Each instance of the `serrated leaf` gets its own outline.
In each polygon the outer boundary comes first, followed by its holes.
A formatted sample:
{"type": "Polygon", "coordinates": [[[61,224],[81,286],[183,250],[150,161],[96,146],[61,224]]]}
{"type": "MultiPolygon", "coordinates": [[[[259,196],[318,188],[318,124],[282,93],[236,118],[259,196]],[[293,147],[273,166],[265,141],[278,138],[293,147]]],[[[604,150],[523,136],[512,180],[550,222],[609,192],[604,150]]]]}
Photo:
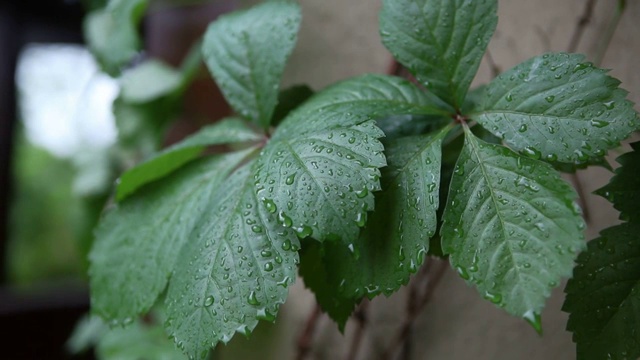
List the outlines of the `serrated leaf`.
{"type": "Polygon", "coordinates": [[[567,295],[562,309],[570,314],[566,330],[573,332],[573,339],[577,344],[577,359],[634,359],[640,357],[640,338],[637,328],[640,318],[640,225],[633,223],[626,223],[603,230],[600,237],[590,242],[587,250],[578,257],[573,279],[568,282],[565,291],[567,295]]]}
{"type": "Polygon", "coordinates": [[[84,33],[87,44],[105,72],[113,76],[119,75],[122,67],[128,63],[136,55],[140,45],[140,40],[137,30],[137,26],[147,8],[148,0],[110,0],[106,8],[94,11],[87,15],[84,22],[84,33]]]}
{"type": "Polygon", "coordinates": [[[116,191],[116,199],[121,201],[144,185],[168,175],[185,164],[197,158],[208,146],[255,141],[259,140],[260,136],[247,126],[242,119],[234,118],[227,118],[213,125],[205,126],[195,134],[151,157],[135,167],[128,170],[121,175],[116,191]]]}
{"type": "Polygon", "coordinates": [[[202,49],[205,61],[226,99],[236,112],[265,128],[269,126],[277,100],[280,81],[286,62],[294,47],[301,18],[299,5],[286,1],[265,2],[250,9],[222,16],[210,25],[205,35],[202,49]]]}
{"type": "Polygon", "coordinates": [[[382,144],[377,140],[384,134],[376,127],[373,119],[400,113],[419,113],[439,112],[414,85],[405,80],[387,76],[369,75],[343,82],[319,93],[285,119],[261,154],[256,173],[256,184],[259,190],[259,196],[274,202],[278,210],[281,223],[285,226],[295,228],[300,237],[312,236],[321,241],[328,239],[341,239],[348,243],[357,237],[367,211],[374,209],[373,192],[379,190],[379,168],[386,165],[382,144]]]}
{"type": "Polygon", "coordinates": [[[278,98],[278,104],[274,110],[272,124],[274,126],[278,126],[283,119],[292,111],[311,97],[315,93],[308,85],[296,85],[280,91],[278,98]]]}
{"type": "Polygon", "coordinates": [[[595,193],[608,199],[620,213],[620,218],[629,221],[636,221],[640,220],[640,178],[637,173],[640,168],[640,142],[636,142],[631,144],[633,151],[624,154],[615,160],[622,165],[615,172],[615,176],[602,188],[596,191],[595,193]]]}
{"type": "Polygon", "coordinates": [[[190,239],[195,225],[203,214],[203,207],[208,204],[213,193],[223,181],[229,172],[247,155],[246,151],[227,155],[213,157],[192,163],[179,172],[147,187],[108,211],[103,217],[96,231],[96,239],[90,254],[90,279],[92,311],[113,324],[130,322],[136,316],[149,310],[165,287],[176,262],[177,255],[183,244],[190,239]]]}
{"type": "Polygon", "coordinates": [[[640,127],[640,122],[631,102],[625,99],[627,92],[619,87],[620,81],[607,75],[607,71],[596,67],[586,61],[583,55],[559,53],[550,53],[527,60],[494,79],[486,88],[482,110],[470,116],[497,136],[502,138],[511,147],[532,157],[552,162],[580,163],[604,156],[607,150],[617,146],[621,140],[640,127]]]}
{"type": "Polygon", "coordinates": [[[227,343],[236,332],[248,335],[261,319],[273,321],[281,304],[286,300],[287,288],[295,280],[298,257],[299,242],[292,230],[278,226],[275,209],[263,205],[256,195],[252,173],[253,161],[235,171],[208,199],[207,217],[202,220],[194,231],[192,239],[183,248],[169,286],[166,300],[168,317],[166,328],[180,349],[193,358],[204,359],[210,349],[220,341],[227,343]]]}
{"type": "Polygon", "coordinates": [[[440,131],[429,135],[401,138],[389,144],[386,148],[388,166],[382,172],[382,192],[376,194],[376,210],[370,215],[365,228],[358,239],[347,247],[342,244],[325,243],[327,269],[335,284],[339,284],[339,289],[333,289],[344,297],[359,300],[364,296],[372,298],[382,293],[389,295],[407,283],[411,274],[415,273],[424,260],[429,247],[429,238],[434,235],[437,227],[436,211],[439,205],[439,192],[441,161],[441,141],[451,127],[447,127],[440,131]]]}
{"type": "Polygon", "coordinates": [[[575,203],[576,194],[550,165],[517,154],[503,146],[487,143],[475,137],[465,125],[465,143],[455,168],[443,217],[444,223],[441,230],[443,250],[450,255],[450,261],[461,277],[473,284],[484,297],[513,315],[525,318],[540,331],[539,314],[552,288],[556,287],[562,277],[570,276],[577,252],[583,248],[583,233],[584,225],[579,209],[575,203]]]}
{"type": "MultiPolygon", "coordinates": [[[[299,274],[303,278],[305,286],[314,293],[317,302],[324,312],[337,323],[339,330],[343,333],[345,325],[355,308],[358,299],[341,296],[338,290],[339,284],[334,283],[333,278],[329,275],[330,270],[325,259],[325,250],[322,245],[314,240],[311,240],[302,246],[299,274]]],[[[330,253],[329,257],[333,258],[339,254],[330,253]]]]}
{"type": "Polygon", "coordinates": [[[383,43],[400,63],[404,65],[416,78],[430,90],[457,109],[461,107],[468,89],[476,73],[485,50],[497,24],[497,0],[384,0],[380,18],[380,30],[383,43]]]}

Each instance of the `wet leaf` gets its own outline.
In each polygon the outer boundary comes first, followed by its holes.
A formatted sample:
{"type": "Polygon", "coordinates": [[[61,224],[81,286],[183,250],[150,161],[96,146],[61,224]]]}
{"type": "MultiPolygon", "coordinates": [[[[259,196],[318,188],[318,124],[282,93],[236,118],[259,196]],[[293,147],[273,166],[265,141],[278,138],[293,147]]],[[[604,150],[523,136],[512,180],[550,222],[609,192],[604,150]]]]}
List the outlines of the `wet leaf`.
{"type": "Polygon", "coordinates": [[[451,264],[461,277],[476,287],[482,296],[511,314],[528,320],[537,330],[541,330],[539,315],[551,290],[558,285],[562,277],[570,276],[575,258],[584,245],[583,236],[584,222],[574,201],[576,196],[573,190],[550,165],[517,154],[502,146],[488,143],[476,138],[465,126],[465,144],[454,171],[443,219],[444,223],[441,230],[443,249],[450,257],[451,264]]]}
{"type": "Polygon", "coordinates": [[[617,158],[617,162],[621,164],[621,167],[617,168],[614,176],[607,185],[595,192],[597,194],[606,198],[613,204],[615,208],[621,212],[620,218],[629,221],[640,221],[640,213],[638,205],[640,203],[640,178],[637,173],[640,168],[640,142],[630,144],[634,150],[617,158]]]}
{"type": "Polygon", "coordinates": [[[166,286],[169,277],[175,266],[178,253],[183,245],[192,238],[193,230],[200,218],[205,214],[204,207],[210,203],[210,198],[232,169],[247,155],[247,151],[200,160],[174,174],[149,186],[107,211],[96,230],[96,239],[90,254],[90,278],[92,311],[111,324],[122,324],[149,310],[166,286]]]}
{"type": "Polygon", "coordinates": [[[373,192],[379,190],[380,167],[386,166],[382,144],[377,140],[384,135],[375,125],[374,119],[397,113],[426,113],[437,111],[419,89],[407,81],[398,78],[378,75],[368,75],[340,83],[317,94],[285,119],[259,157],[256,178],[259,197],[274,203],[282,225],[295,229],[301,238],[310,236],[321,241],[341,239],[347,244],[358,236],[359,228],[363,226],[366,213],[374,208],[373,192]]]}
{"type": "Polygon", "coordinates": [[[562,310],[570,314],[567,329],[573,333],[573,339],[577,344],[577,359],[634,359],[640,356],[640,337],[637,326],[640,320],[640,226],[636,223],[626,223],[603,230],[599,238],[590,241],[587,250],[578,257],[573,279],[568,282],[565,291],[567,295],[562,310]]]}
{"type": "Polygon", "coordinates": [[[207,198],[206,217],[201,218],[181,252],[167,292],[167,330],[179,348],[191,357],[204,360],[209,349],[221,341],[227,343],[236,332],[246,335],[250,334],[260,320],[274,321],[280,305],[286,300],[289,285],[295,280],[298,261],[299,242],[293,230],[280,226],[277,221],[277,214],[269,211],[258,198],[254,188],[252,169],[256,162],[251,162],[238,169],[207,198]]]}
{"type": "Polygon", "coordinates": [[[585,61],[584,55],[557,53],[551,53],[528,60],[499,76],[486,87],[484,100],[479,111],[470,116],[488,130],[505,141],[512,148],[534,158],[552,162],[584,163],[594,158],[602,158],[608,149],[615,147],[633,131],[640,128],[640,122],[631,102],[625,99],[628,92],[618,87],[621,82],[607,75],[607,71],[596,67],[585,61]]]}
{"type": "Polygon", "coordinates": [[[263,3],[248,10],[222,16],[210,25],[205,35],[202,49],[205,61],[226,99],[237,113],[264,128],[269,126],[278,98],[278,92],[280,81],[286,62],[294,47],[301,18],[299,6],[293,2],[283,1],[272,1],[263,3]]]}
{"type": "Polygon", "coordinates": [[[380,18],[380,30],[383,43],[400,63],[404,65],[415,77],[431,91],[459,110],[462,105],[467,91],[475,75],[488,43],[497,25],[497,1],[493,0],[384,0],[380,18]]]}

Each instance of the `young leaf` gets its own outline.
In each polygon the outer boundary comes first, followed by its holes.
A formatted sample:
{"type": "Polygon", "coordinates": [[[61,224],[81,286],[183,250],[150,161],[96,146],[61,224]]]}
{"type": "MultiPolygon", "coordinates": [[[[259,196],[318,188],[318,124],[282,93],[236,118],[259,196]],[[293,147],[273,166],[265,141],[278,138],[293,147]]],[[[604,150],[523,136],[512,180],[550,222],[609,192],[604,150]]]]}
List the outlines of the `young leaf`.
{"type": "Polygon", "coordinates": [[[182,171],[153,184],[111,209],[105,214],[96,231],[96,240],[90,255],[90,278],[92,310],[106,320],[115,323],[128,323],[136,316],[149,310],[166,286],[168,278],[173,270],[179,250],[191,237],[194,226],[203,214],[203,207],[209,203],[212,195],[228,174],[247,155],[247,151],[226,155],[213,157],[191,164],[182,171]]]}
{"type": "Polygon", "coordinates": [[[633,223],[626,223],[603,230],[600,237],[591,241],[586,252],[582,253],[578,258],[573,278],[568,283],[565,290],[567,294],[562,310],[570,314],[566,330],[573,332],[573,339],[577,344],[577,359],[637,359],[640,355],[640,344],[637,331],[637,325],[640,321],[640,225],[633,223]]]}
{"type": "Polygon", "coordinates": [[[411,273],[415,273],[424,260],[429,246],[429,238],[434,235],[437,227],[436,212],[439,205],[439,192],[441,161],[441,141],[451,127],[447,127],[433,134],[398,139],[386,147],[388,165],[382,172],[382,192],[376,195],[376,211],[372,213],[358,240],[346,247],[342,244],[325,243],[327,255],[326,262],[328,271],[334,282],[340,284],[339,291],[343,297],[359,300],[364,296],[371,298],[381,293],[389,295],[408,282],[411,273]]]}
{"type": "Polygon", "coordinates": [[[88,46],[102,67],[104,71],[113,76],[119,75],[121,68],[129,62],[136,54],[140,45],[140,40],[137,31],[137,26],[143,15],[149,0],[110,0],[106,8],[91,12],[84,20],[84,33],[88,46]]]}
{"type": "Polygon", "coordinates": [[[622,166],[616,169],[616,174],[606,186],[596,191],[596,194],[603,196],[613,203],[614,207],[621,212],[620,218],[629,221],[636,221],[640,220],[640,212],[637,205],[640,204],[640,178],[638,175],[638,169],[640,169],[640,142],[631,144],[633,151],[625,154],[616,159],[622,166]]]}
{"type": "Polygon", "coordinates": [[[284,226],[296,229],[300,237],[312,236],[321,241],[328,239],[342,239],[347,244],[357,237],[367,211],[373,210],[374,202],[372,192],[379,190],[379,168],[386,164],[379,139],[383,134],[374,124],[373,119],[399,113],[420,113],[439,112],[419,89],[407,81],[389,76],[368,75],[341,83],[319,93],[285,119],[259,157],[256,178],[260,196],[274,203],[279,212],[279,219],[284,226]]]}
{"type": "Polygon", "coordinates": [[[123,173],[117,186],[116,193],[117,200],[121,201],[139,188],[148,183],[168,175],[180,167],[198,157],[208,146],[255,141],[259,140],[260,136],[250,129],[240,118],[227,118],[215,124],[204,127],[197,133],[153,156],[135,167],[130,169],[123,173]]]}
{"type": "Polygon", "coordinates": [[[149,102],[164,96],[170,95],[178,89],[182,82],[182,77],[180,72],[160,61],[152,59],[141,64],[132,70],[125,73],[121,81],[121,96],[123,100],[129,103],[144,103],[149,102]]]}
{"type": "Polygon", "coordinates": [[[475,75],[488,43],[497,25],[497,0],[384,0],[380,18],[380,30],[383,43],[400,63],[404,65],[423,84],[430,90],[457,109],[461,107],[468,89],[475,75]]]}
{"type": "MultiPolygon", "coordinates": [[[[340,331],[343,332],[345,325],[355,308],[358,299],[351,297],[343,297],[339,292],[339,283],[335,283],[334,279],[329,274],[330,270],[325,260],[325,252],[326,244],[324,246],[314,240],[310,240],[309,242],[303,245],[301,253],[301,260],[299,268],[299,274],[303,278],[305,286],[314,293],[317,302],[323,310],[332,319],[336,322],[340,331]]],[[[338,257],[338,254],[330,253],[330,258],[338,257]]]]}
{"type": "Polygon", "coordinates": [[[298,107],[312,96],[314,92],[311,88],[306,85],[296,85],[280,91],[278,98],[278,104],[274,110],[272,124],[274,126],[278,126],[285,117],[292,111],[298,107]]]}
{"type": "Polygon", "coordinates": [[[269,126],[277,101],[279,84],[286,62],[294,47],[301,18],[299,6],[293,2],[283,1],[271,1],[263,3],[248,10],[222,16],[210,25],[205,35],[202,51],[207,65],[227,100],[236,112],[265,128],[269,126]]]}
{"type": "Polygon", "coordinates": [[[627,92],[619,88],[620,81],[606,75],[607,71],[596,67],[585,61],[584,56],[574,54],[552,53],[530,59],[494,79],[487,87],[481,109],[470,116],[497,136],[502,138],[509,146],[534,158],[554,162],[580,163],[604,156],[607,150],[617,146],[621,140],[640,127],[640,122],[631,102],[625,99],[627,92]]]}
{"type": "Polygon", "coordinates": [[[487,143],[475,137],[465,125],[465,143],[455,168],[443,217],[444,223],[441,230],[443,250],[450,255],[450,261],[461,277],[474,284],[484,297],[514,315],[525,318],[540,332],[539,314],[552,288],[558,285],[561,277],[571,275],[574,260],[579,250],[583,248],[583,234],[584,224],[574,200],[576,196],[572,189],[550,165],[517,154],[503,146],[487,143]]]}
{"type": "Polygon", "coordinates": [[[236,332],[248,335],[255,327],[260,319],[273,321],[281,304],[286,300],[287,288],[295,280],[298,257],[299,242],[292,230],[281,227],[277,222],[277,215],[273,207],[264,207],[256,195],[252,173],[253,161],[237,170],[208,198],[207,217],[203,218],[182,250],[169,286],[166,300],[168,321],[165,326],[180,349],[192,358],[204,359],[210,349],[220,341],[227,343],[236,332]]]}

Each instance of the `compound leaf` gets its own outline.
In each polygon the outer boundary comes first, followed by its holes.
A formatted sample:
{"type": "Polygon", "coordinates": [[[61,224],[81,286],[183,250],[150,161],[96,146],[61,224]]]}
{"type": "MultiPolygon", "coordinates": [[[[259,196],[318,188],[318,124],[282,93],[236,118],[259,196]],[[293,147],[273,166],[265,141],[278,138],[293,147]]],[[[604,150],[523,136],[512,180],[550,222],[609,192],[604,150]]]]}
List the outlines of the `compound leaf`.
{"type": "Polygon", "coordinates": [[[633,151],[622,155],[616,159],[622,166],[616,169],[616,174],[606,186],[596,191],[596,193],[608,199],[620,213],[621,219],[629,221],[636,221],[640,220],[640,212],[637,205],[640,204],[640,178],[637,173],[640,168],[640,142],[631,144],[633,151]]]}
{"type": "Polygon", "coordinates": [[[577,359],[634,359],[640,357],[640,340],[637,328],[640,318],[640,225],[633,223],[625,223],[603,230],[600,237],[590,242],[587,250],[578,257],[573,279],[568,282],[565,291],[567,295],[562,310],[570,314],[566,330],[573,332],[573,339],[577,344],[577,359]]]}
{"type": "Polygon", "coordinates": [[[384,0],[380,18],[380,29],[383,43],[400,63],[404,65],[427,88],[457,109],[461,107],[468,89],[476,73],[485,50],[497,24],[497,0],[384,0]]]}
{"type": "Polygon", "coordinates": [[[105,72],[113,76],[119,75],[122,67],[128,63],[137,53],[140,46],[140,39],[137,31],[137,27],[148,5],[148,0],[110,0],[108,4],[104,9],[93,11],[84,20],[84,33],[88,46],[105,72]]]}
{"type": "Polygon", "coordinates": [[[153,156],[135,167],[128,170],[121,175],[116,191],[117,200],[121,201],[129,195],[144,185],[163,177],[171,173],[180,167],[196,158],[205,150],[207,146],[255,141],[259,140],[260,136],[247,126],[243,120],[236,118],[227,118],[218,123],[204,127],[197,133],[153,156]]]}
{"type": "Polygon", "coordinates": [[[476,138],[465,125],[465,143],[455,168],[443,217],[444,223],[441,230],[443,250],[450,255],[450,261],[461,277],[474,284],[483,296],[513,315],[525,318],[540,332],[539,314],[552,288],[558,285],[561,277],[570,276],[577,252],[584,247],[582,230],[585,226],[575,201],[576,194],[550,165],[517,154],[502,146],[488,143],[476,138]]]}
{"type": "Polygon", "coordinates": [[[228,155],[212,157],[191,164],[172,176],[150,185],[138,193],[107,211],[96,230],[96,240],[89,257],[91,262],[90,269],[91,302],[93,311],[112,324],[131,322],[134,317],[149,310],[165,287],[176,262],[177,254],[185,242],[191,237],[194,226],[203,213],[203,207],[208,204],[213,193],[233,168],[247,155],[246,151],[228,155]]]}
{"type": "Polygon", "coordinates": [[[607,75],[607,71],[596,67],[584,60],[584,55],[557,53],[551,53],[527,60],[494,79],[486,88],[481,110],[470,116],[487,129],[505,141],[509,146],[534,158],[555,162],[581,163],[604,156],[607,150],[617,146],[621,140],[640,127],[640,122],[631,102],[625,99],[627,92],[619,87],[619,81],[607,75]]]}
{"type": "Polygon", "coordinates": [[[436,211],[439,205],[439,192],[441,161],[441,141],[450,128],[448,127],[439,132],[420,136],[401,138],[389,144],[386,148],[388,166],[382,170],[382,192],[376,194],[376,211],[372,213],[358,240],[348,246],[340,243],[325,243],[327,268],[333,283],[337,283],[342,297],[359,300],[364,296],[371,298],[381,293],[389,295],[408,282],[411,273],[415,273],[424,260],[429,247],[429,238],[434,235],[437,227],[436,211]]]}
{"type": "Polygon", "coordinates": [[[294,47],[301,18],[299,6],[292,2],[272,1],[263,3],[248,10],[222,16],[210,25],[205,35],[202,49],[205,61],[225,97],[236,112],[265,128],[269,126],[278,98],[278,92],[280,81],[286,62],[294,47]]]}
{"type": "Polygon", "coordinates": [[[210,349],[220,341],[227,343],[236,332],[247,335],[254,329],[259,319],[273,321],[281,304],[286,300],[287,288],[295,280],[298,257],[299,242],[293,231],[280,226],[277,222],[275,210],[263,207],[255,192],[252,167],[256,164],[252,162],[238,169],[207,199],[208,205],[207,214],[192,233],[192,237],[183,248],[169,286],[166,300],[167,308],[167,329],[179,348],[192,358],[204,359],[210,349]]]}
{"type": "Polygon", "coordinates": [[[348,243],[357,237],[368,211],[374,208],[373,191],[379,190],[379,168],[386,165],[382,145],[377,139],[384,135],[375,125],[375,118],[401,113],[420,113],[439,112],[419,89],[407,81],[394,77],[370,75],[343,82],[317,94],[285,119],[259,157],[256,179],[260,197],[266,199],[277,208],[280,221],[285,227],[294,227],[301,237],[312,236],[320,241],[339,238],[348,243]]]}

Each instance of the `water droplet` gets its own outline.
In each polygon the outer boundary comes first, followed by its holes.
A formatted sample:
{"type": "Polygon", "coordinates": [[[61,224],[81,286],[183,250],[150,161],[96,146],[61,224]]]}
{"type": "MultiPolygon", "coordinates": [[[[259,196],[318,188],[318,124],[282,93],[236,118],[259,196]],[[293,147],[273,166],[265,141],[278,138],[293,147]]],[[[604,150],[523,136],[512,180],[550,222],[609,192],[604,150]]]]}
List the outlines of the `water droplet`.
{"type": "Polygon", "coordinates": [[[456,266],[456,270],[461,278],[468,280],[470,277],[465,268],[461,266],[456,266]]]}
{"type": "Polygon", "coordinates": [[[273,200],[269,199],[263,199],[263,202],[266,208],[269,213],[274,213],[277,211],[277,207],[273,200]]]}
{"type": "Polygon", "coordinates": [[[261,233],[263,232],[263,228],[261,226],[257,225],[253,225],[251,228],[251,230],[255,233],[261,233]]]}
{"type": "Polygon", "coordinates": [[[295,228],[296,235],[301,239],[308,237],[312,235],[312,229],[308,226],[304,225],[301,227],[295,228]]]}
{"type": "Polygon", "coordinates": [[[519,127],[518,131],[521,133],[522,133],[526,132],[528,128],[527,124],[523,124],[519,127]]]}
{"type": "Polygon", "coordinates": [[[486,292],[485,293],[484,298],[495,304],[500,304],[502,301],[502,295],[497,293],[493,293],[488,291],[486,292]]]}
{"type": "Polygon", "coordinates": [[[272,252],[269,250],[262,250],[261,252],[261,256],[264,257],[270,257],[272,256],[272,252]]]}
{"type": "Polygon", "coordinates": [[[554,101],[555,97],[554,95],[550,95],[550,96],[545,97],[545,99],[548,103],[552,103],[554,101]]]}
{"type": "Polygon", "coordinates": [[[291,241],[287,239],[287,240],[284,241],[281,246],[282,250],[287,251],[289,251],[291,248],[291,241]]]}
{"type": "Polygon", "coordinates": [[[609,122],[601,120],[594,119],[590,121],[590,123],[591,125],[597,128],[603,128],[609,125],[609,122]]]}
{"type": "Polygon", "coordinates": [[[286,177],[285,182],[288,185],[292,185],[294,183],[295,179],[295,173],[292,174],[286,177]]]}
{"type": "Polygon", "coordinates": [[[292,219],[286,215],[283,211],[280,211],[278,215],[278,219],[279,221],[283,226],[288,228],[292,226],[292,219]]]}
{"type": "Polygon", "coordinates": [[[273,269],[274,268],[272,263],[270,262],[268,262],[264,264],[264,270],[268,272],[272,271],[273,269]]]}
{"type": "Polygon", "coordinates": [[[260,304],[257,298],[255,291],[251,291],[248,296],[247,299],[248,304],[253,305],[255,306],[260,304]]]}
{"type": "Polygon", "coordinates": [[[207,296],[204,302],[204,306],[206,307],[210,307],[209,306],[213,305],[213,304],[215,300],[213,296],[207,296]]]}
{"type": "Polygon", "coordinates": [[[355,192],[357,197],[359,198],[363,198],[367,196],[368,194],[368,190],[366,186],[362,188],[364,189],[355,192]]]}
{"type": "Polygon", "coordinates": [[[507,102],[511,102],[513,99],[512,94],[510,93],[508,94],[507,94],[505,98],[507,102]]]}
{"type": "Polygon", "coordinates": [[[540,151],[530,146],[526,147],[525,147],[522,152],[529,157],[538,160],[536,159],[540,159],[542,154],[541,153],[540,151]]]}
{"type": "Polygon", "coordinates": [[[615,101],[611,101],[607,102],[603,103],[603,105],[607,108],[605,109],[610,110],[614,109],[615,105],[615,101]]]}

